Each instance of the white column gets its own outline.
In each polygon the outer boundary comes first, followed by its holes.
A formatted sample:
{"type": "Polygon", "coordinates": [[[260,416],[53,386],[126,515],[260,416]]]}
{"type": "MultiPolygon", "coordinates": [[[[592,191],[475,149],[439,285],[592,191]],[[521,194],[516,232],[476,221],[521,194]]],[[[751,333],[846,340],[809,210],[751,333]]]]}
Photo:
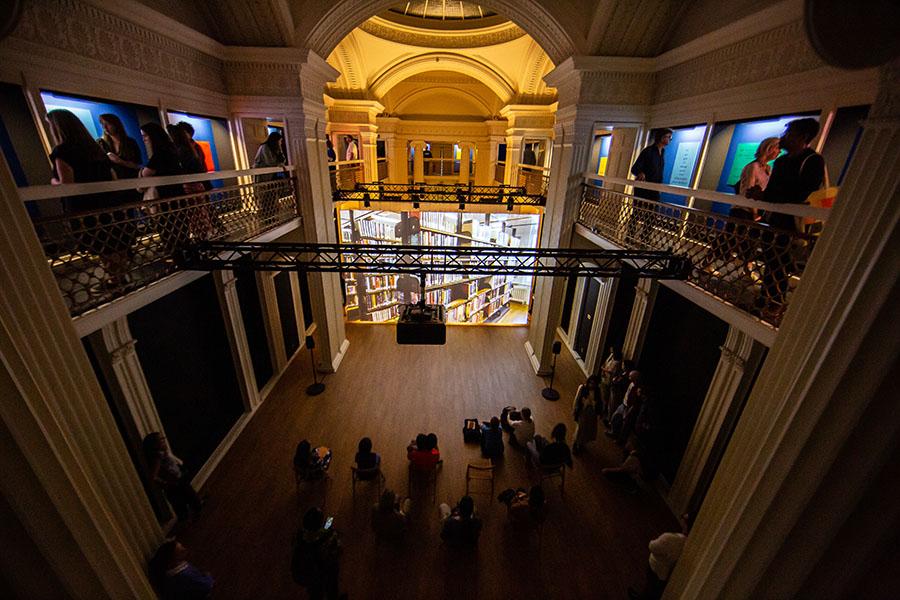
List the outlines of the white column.
{"type": "Polygon", "coordinates": [[[101,328],[101,334],[106,357],[96,352],[98,361],[108,364],[115,380],[109,382],[114,394],[119,394],[135,426],[138,435],[142,440],[148,433],[164,431],[156,406],[154,402],[135,348],[136,342],[132,335],[125,316],[101,328]]]}
{"type": "Polygon", "coordinates": [[[233,271],[220,271],[214,273],[214,278],[227,334],[246,411],[254,411],[260,402],[258,388],[240,306],[236,285],[237,280],[233,271]]]}
{"type": "Polygon", "coordinates": [[[506,136],[506,153],[504,183],[506,185],[517,185],[518,181],[518,168],[521,158],[524,140],[524,136],[511,134],[506,136]]]}
{"type": "Polygon", "coordinates": [[[287,360],[275,287],[274,280],[275,272],[256,272],[257,283],[270,355],[275,373],[279,373],[286,366],[287,360]]]}
{"type": "Polygon", "coordinates": [[[638,362],[649,326],[658,289],[658,283],[651,279],[640,278],[635,288],[636,292],[623,346],[623,355],[625,359],[638,362]]]}
{"type": "Polygon", "coordinates": [[[361,157],[363,161],[363,176],[365,182],[376,182],[378,179],[377,156],[377,127],[371,126],[372,130],[359,132],[362,149],[361,157]]]}
{"type": "Polygon", "coordinates": [[[146,560],[163,536],[99,384],[71,320],[26,211],[21,201],[4,157],[0,156],[0,400],[0,492],[54,571],[52,575],[66,586],[59,592],[79,598],[155,598],[145,573],[146,560]]]}
{"type": "Polygon", "coordinates": [[[484,139],[476,141],[475,176],[475,184],[480,186],[493,185],[493,174],[496,162],[496,145],[489,139],[484,139]]]}
{"type": "Polygon", "coordinates": [[[754,345],[754,339],[735,327],[730,325],[724,344],[721,348],[720,359],[712,379],[670,492],[668,502],[676,514],[683,514],[688,508],[698,482],[709,458],[722,426],[730,412],[734,401],[739,398],[738,392],[742,389],[746,393],[744,386],[758,364],[758,358],[749,365],[754,345]]]}
{"type": "Polygon", "coordinates": [[[466,185],[469,183],[470,173],[470,155],[473,144],[470,142],[459,142],[460,152],[460,169],[458,177],[458,182],[466,185]]]}
{"type": "Polygon", "coordinates": [[[413,183],[425,183],[424,168],[424,159],[423,154],[425,147],[425,142],[421,140],[415,140],[410,142],[413,150],[413,183]]]}
{"type": "Polygon", "coordinates": [[[786,312],[777,337],[760,372],[665,593],[665,598],[851,598],[878,573],[872,569],[896,544],[896,524],[900,514],[896,489],[897,441],[900,430],[900,414],[897,410],[897,358],[900,353],[900,263],[897,252],[900,236],[900,189],[896,175],[900,168],[900,58],[882,69],[881,86],[836,202],[786,312]]]}
{"type": "MultiPolygon", "coordinates": [[[[556,135],[550,186],[542,223],[540,246],[547,248],[564,248],[569,246],[581,196],[581,177],[586,167],[590,138],[593,122],[578,119],[578,106],[571,106],[557,114],[556,135]]],[[[549,374],[552,357],[551,350],[561,315],[566,280],[560,278],[536,277],[528,341],[525,346],[533,367],[538,374],[549,374]]],[[[508,148],[507,159],[511,158],[508,148]]]]}

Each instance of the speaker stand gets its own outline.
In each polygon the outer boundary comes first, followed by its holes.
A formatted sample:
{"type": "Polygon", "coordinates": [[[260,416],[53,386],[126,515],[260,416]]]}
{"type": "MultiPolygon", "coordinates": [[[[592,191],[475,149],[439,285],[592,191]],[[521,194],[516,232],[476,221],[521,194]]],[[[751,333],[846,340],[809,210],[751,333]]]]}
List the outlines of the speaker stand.
{"type": "Polygon", "coordinates": [[[321,394],[325,389],[325,385],[323,381],[319,381],[317,377],[317,372],[314,357],[314,350],[310,346],[311,365],[314,378],[314,383],[308,386],[305,391],[308,396],[315,396],[321,394]]]}
{"type": "Polygon", "coordinates": [[[555,369],[557,353],[554,353],[553,362],[551,370],[551,374],[550,385],[542,390],[542,397],[547,400],[551,401],[555,401],[559,400],[560,396],[559,392],[553,388],[553,383],[555,375],[555,369]]]}

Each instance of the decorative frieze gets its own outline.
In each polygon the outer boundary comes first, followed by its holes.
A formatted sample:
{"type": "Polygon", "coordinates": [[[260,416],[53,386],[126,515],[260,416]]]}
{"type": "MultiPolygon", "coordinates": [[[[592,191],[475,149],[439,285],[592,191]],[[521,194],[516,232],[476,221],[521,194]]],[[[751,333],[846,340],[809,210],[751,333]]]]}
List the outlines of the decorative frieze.
{"type": "Polygon", "coordinates": [[[513,23],[506,23],[502,26],[480,31],[474,31],[466,30],[454,35],[445,32],[433,33],[426,30],[409,28],[395,25],[376,16],[362,23],[359,28],[369,34],[379,38],[402,44],[420,47],[437,48],[469,48],[482,47],[500,44],[515,40],[525,35],[524,31],[513,23]]]}
{"type": "Polygon", "coordinates": [[[227,92],[231,95],[262,96],[297,96],[300,92],[300,65],[291,63],[231,62],[225,64],[224,74],[227,92]]]}
{"type": "Polygon", "coordinates": [[[795,21],[660,71],[657,75],[658,81],[655,102],[659,103],[768,80],[821,67],[823,63],[814,53],[804,34],[802,22],[795,21]]]}
{"type": "Polygon", "coordinates": [[[76,0],[45,0],[26,3],[21,19],[11,37],[32,44],[37,48],[43,47],[114,65],[219,92],[225,92],[223,61],[168,37],[156,33],[94,7],[76,0]]]}

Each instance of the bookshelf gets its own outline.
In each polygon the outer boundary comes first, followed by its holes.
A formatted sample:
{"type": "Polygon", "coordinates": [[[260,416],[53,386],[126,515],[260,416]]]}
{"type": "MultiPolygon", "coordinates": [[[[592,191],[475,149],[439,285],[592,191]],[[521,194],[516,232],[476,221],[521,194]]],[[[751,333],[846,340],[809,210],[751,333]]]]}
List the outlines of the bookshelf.
{"type": "MultiPolygon", "coordinates": [[[[391,243],[427,246],[480,246],[503,247],[518,246],[521,240],[504,229],[499,231],[490,227],[488,218],[484,224],[464,213],[418,212],[391,213],[363,210],[341,210],[339,224],[341,242],[362,244],[391,243]],[[420,220],[417,233],[407,233],[416,229],[408,226],[411,219],[420,220]]],[[[425,303],[444,305],[449,323],[488,323],[498,320],[508,309],[514,284],[509,277],[498,275],[468,276],[444,274],[426,274],[425,303]]],[[[400,304],[420,301],[420,293],[398,283],[401,276],[386,274],[348,274],[343,275],[346,297],[345,313],[348,319],[375,322],[389,322],[399,317],[400,304]]]]}

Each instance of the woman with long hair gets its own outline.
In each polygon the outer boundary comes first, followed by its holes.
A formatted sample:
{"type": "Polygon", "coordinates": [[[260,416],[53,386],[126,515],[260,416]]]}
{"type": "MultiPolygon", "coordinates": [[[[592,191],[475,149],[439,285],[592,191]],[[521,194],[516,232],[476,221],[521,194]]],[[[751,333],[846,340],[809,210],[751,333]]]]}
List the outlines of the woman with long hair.
{"type": "Polygon", "coordinates": [[[103,130],[103,136],[97,141],[106,154],[118,179],[137,178],[141,167],[141,155],[139,147],[136,141],[128,135],[121,121],[117,115],[110,113],[100,114],[99,120],[103,130]]]}
{"type": "MultiPolygon", "coordinates": [[[[53,168],[52,184],[81,183],[107,181],[112,179],[111,165],[103,150],[96,142],[82,123],[72,112],[62,109],[57,109],[49,112],[46,117],[54,144],[50,157],[53,168]]],[[[69,210],[85,210],[101,207],[102,199],[96,195],[72,198],[68,206],[69,210]]]]}
{"type": "MultiPolygon", "coordinates": [[[[282,147],[283,135],[277,131],[270,132],[267,138],[259,147],[254,159],[253,168],[282,167],[286,162],[282,147]]],[[[280,174],[275,173],[257,176],[256,181],[260,182],[273,180],[279,178],[280,174]]]]}
{"type": "MultiPolygon", "coordinates": [[[[175,146],[161,125],[152,122],[141,125],[143,141],[150,157],[146,165],[140,171],[140,177],[170,176],[183,174],[175,146]]],[[[155,213],[159,234],[163,243],[162,254],[171,255],[177,247],[189,239],[189,218],[186,201],[182,199],[158,204],[159,211],[151,210],[151,214],[155,213]]],[[[183,184],[168,184],[144,189],[144,201],[184,195],[183,184]]]]}

